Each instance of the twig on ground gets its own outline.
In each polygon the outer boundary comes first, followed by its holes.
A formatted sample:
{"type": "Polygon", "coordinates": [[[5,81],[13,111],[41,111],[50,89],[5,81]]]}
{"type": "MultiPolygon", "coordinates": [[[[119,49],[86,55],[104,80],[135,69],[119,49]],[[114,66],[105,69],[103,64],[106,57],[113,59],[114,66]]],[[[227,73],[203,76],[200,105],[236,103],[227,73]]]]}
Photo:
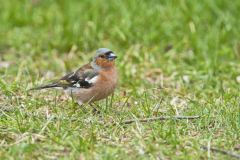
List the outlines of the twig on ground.
{"type": "Polygon", "coordinates": [[[149,122],[161,120],[168,120],[173,119],[177,120],[184,119],[196,119],[201,117],[199,116],[161,116],[159,117],[144,118],[142,119],[132,119],[121,122],[118,124],[130,124],[136,122],[149,122]]]}
{"type": "Polygon", "coordinates": [[[230,151],[220,149],[212,147],[202,146],[201,147],[202,149],[207,151],[211,150],[210,151],[223,154],[226,155],[228,155],[235,158],[240,159],[240,155],[230,151]]]}

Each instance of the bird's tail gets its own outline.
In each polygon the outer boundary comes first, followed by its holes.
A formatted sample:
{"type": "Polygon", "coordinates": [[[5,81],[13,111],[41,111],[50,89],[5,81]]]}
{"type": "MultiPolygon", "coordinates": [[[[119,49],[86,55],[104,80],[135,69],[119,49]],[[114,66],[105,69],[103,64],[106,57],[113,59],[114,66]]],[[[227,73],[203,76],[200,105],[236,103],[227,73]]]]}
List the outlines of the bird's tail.
{"type": "Polygon", "coordinates": [[[29,91],[34,90],[38,90],[50,88],[60,87],[62,86],[58,83],[52,83],[50,84],[44,85],[36,87],[29,89],[29,91]]]}

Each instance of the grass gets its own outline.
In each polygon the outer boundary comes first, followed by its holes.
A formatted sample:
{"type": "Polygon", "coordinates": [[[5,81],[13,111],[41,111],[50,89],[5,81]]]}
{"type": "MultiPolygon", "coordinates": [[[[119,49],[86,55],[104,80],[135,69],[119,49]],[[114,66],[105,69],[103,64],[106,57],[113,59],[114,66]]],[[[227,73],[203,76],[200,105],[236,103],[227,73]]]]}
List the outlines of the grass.
{"type": "Polygon", "coordinates": [[[128,1],[102,0],[70,0],[51,1],[43,0],[19,0],[5,1],[1,0],[0,11],[0,128],[0,159],[225,159],[232,159],[228,155],[207,152],[201,149],[202,145],[211,146],[240,154],[239,148],[240,142],[240,111],[239,82],[237,78],[240,74],[240,20],[239,1],[230,2],[222,0],[216,1],[202,0],[204,1],[188,0],[177,1],[137,0],[128,1]],[[47,82],[68,72],[87,62],[98,47],[107,47],[118,53],[117,65],[120,75],[119,86],[113,97],[99,103],[100,114],[96,116],[88,105],[85,110],[77,106],[58,90],[39,91],[30,93],[26,90],[33,86],[47,82]],[[200,115],[201,119],[191,120],[172,120],[143,123],[138,122],[127,125],[106,126],[105,124],[121,122],[130,119],[138,119],[164,115],[168,116],[183,115],[200,115]]]}

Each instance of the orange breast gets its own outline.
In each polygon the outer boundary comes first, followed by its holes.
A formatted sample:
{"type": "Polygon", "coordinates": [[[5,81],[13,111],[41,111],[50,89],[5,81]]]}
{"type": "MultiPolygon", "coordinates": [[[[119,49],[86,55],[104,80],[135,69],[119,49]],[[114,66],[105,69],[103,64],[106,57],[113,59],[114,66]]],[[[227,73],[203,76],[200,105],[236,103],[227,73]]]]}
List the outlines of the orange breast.
{"type": "Polygon", "coordinates": [[[118,75],[117,77],[117,72],[114,66],[113,68],[108,70],[102,71],[100,71],[99,78],[99,79],[94,86],[94,88],[93,89],[96,94],[96,98],[93,99],[97,100],[103,99],[105,98],[114,92],[115,89],[117,85],[118,75]]]}
{"type": "Polygon", "coordinates": [[[96,60],[96,64],[101,67],[105,68],[109,68],[114,67],[115,62],[114,61],[110,61],[106,59],[102,58],[97,58],[96,60]]]}

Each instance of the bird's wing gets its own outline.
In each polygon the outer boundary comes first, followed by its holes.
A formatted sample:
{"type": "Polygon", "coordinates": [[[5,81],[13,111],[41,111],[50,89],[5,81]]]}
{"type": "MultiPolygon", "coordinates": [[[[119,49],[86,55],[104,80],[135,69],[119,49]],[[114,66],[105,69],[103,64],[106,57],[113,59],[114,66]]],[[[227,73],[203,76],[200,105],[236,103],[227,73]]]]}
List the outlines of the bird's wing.
{"type": "Polygon", "coordinates": [[[64,76],[60,79],[59,80],[49,84],[40,86],[34,88],[28,89],[31,90],[38,90],[42,89],[51,88],[61,87],[65,89],[69,87],[84,88],[89,88],[93,86],[97,79],[99,73],[95,70],[94,70],[90,64],[87,64],[85,65],[74,72],[72,72],[64,76]]]}
{"type": "Polygon", "coordinates": [[[61,87],[66,88],[70,87],[83,88],[89,88],[94,85],[95,82],[99,73],[95,70],[92,68],[90,64],[86,64],[88,65],[85,65],[74,72],[68,74],[64,76],[60,79],[58,83],[61,87]]]}

